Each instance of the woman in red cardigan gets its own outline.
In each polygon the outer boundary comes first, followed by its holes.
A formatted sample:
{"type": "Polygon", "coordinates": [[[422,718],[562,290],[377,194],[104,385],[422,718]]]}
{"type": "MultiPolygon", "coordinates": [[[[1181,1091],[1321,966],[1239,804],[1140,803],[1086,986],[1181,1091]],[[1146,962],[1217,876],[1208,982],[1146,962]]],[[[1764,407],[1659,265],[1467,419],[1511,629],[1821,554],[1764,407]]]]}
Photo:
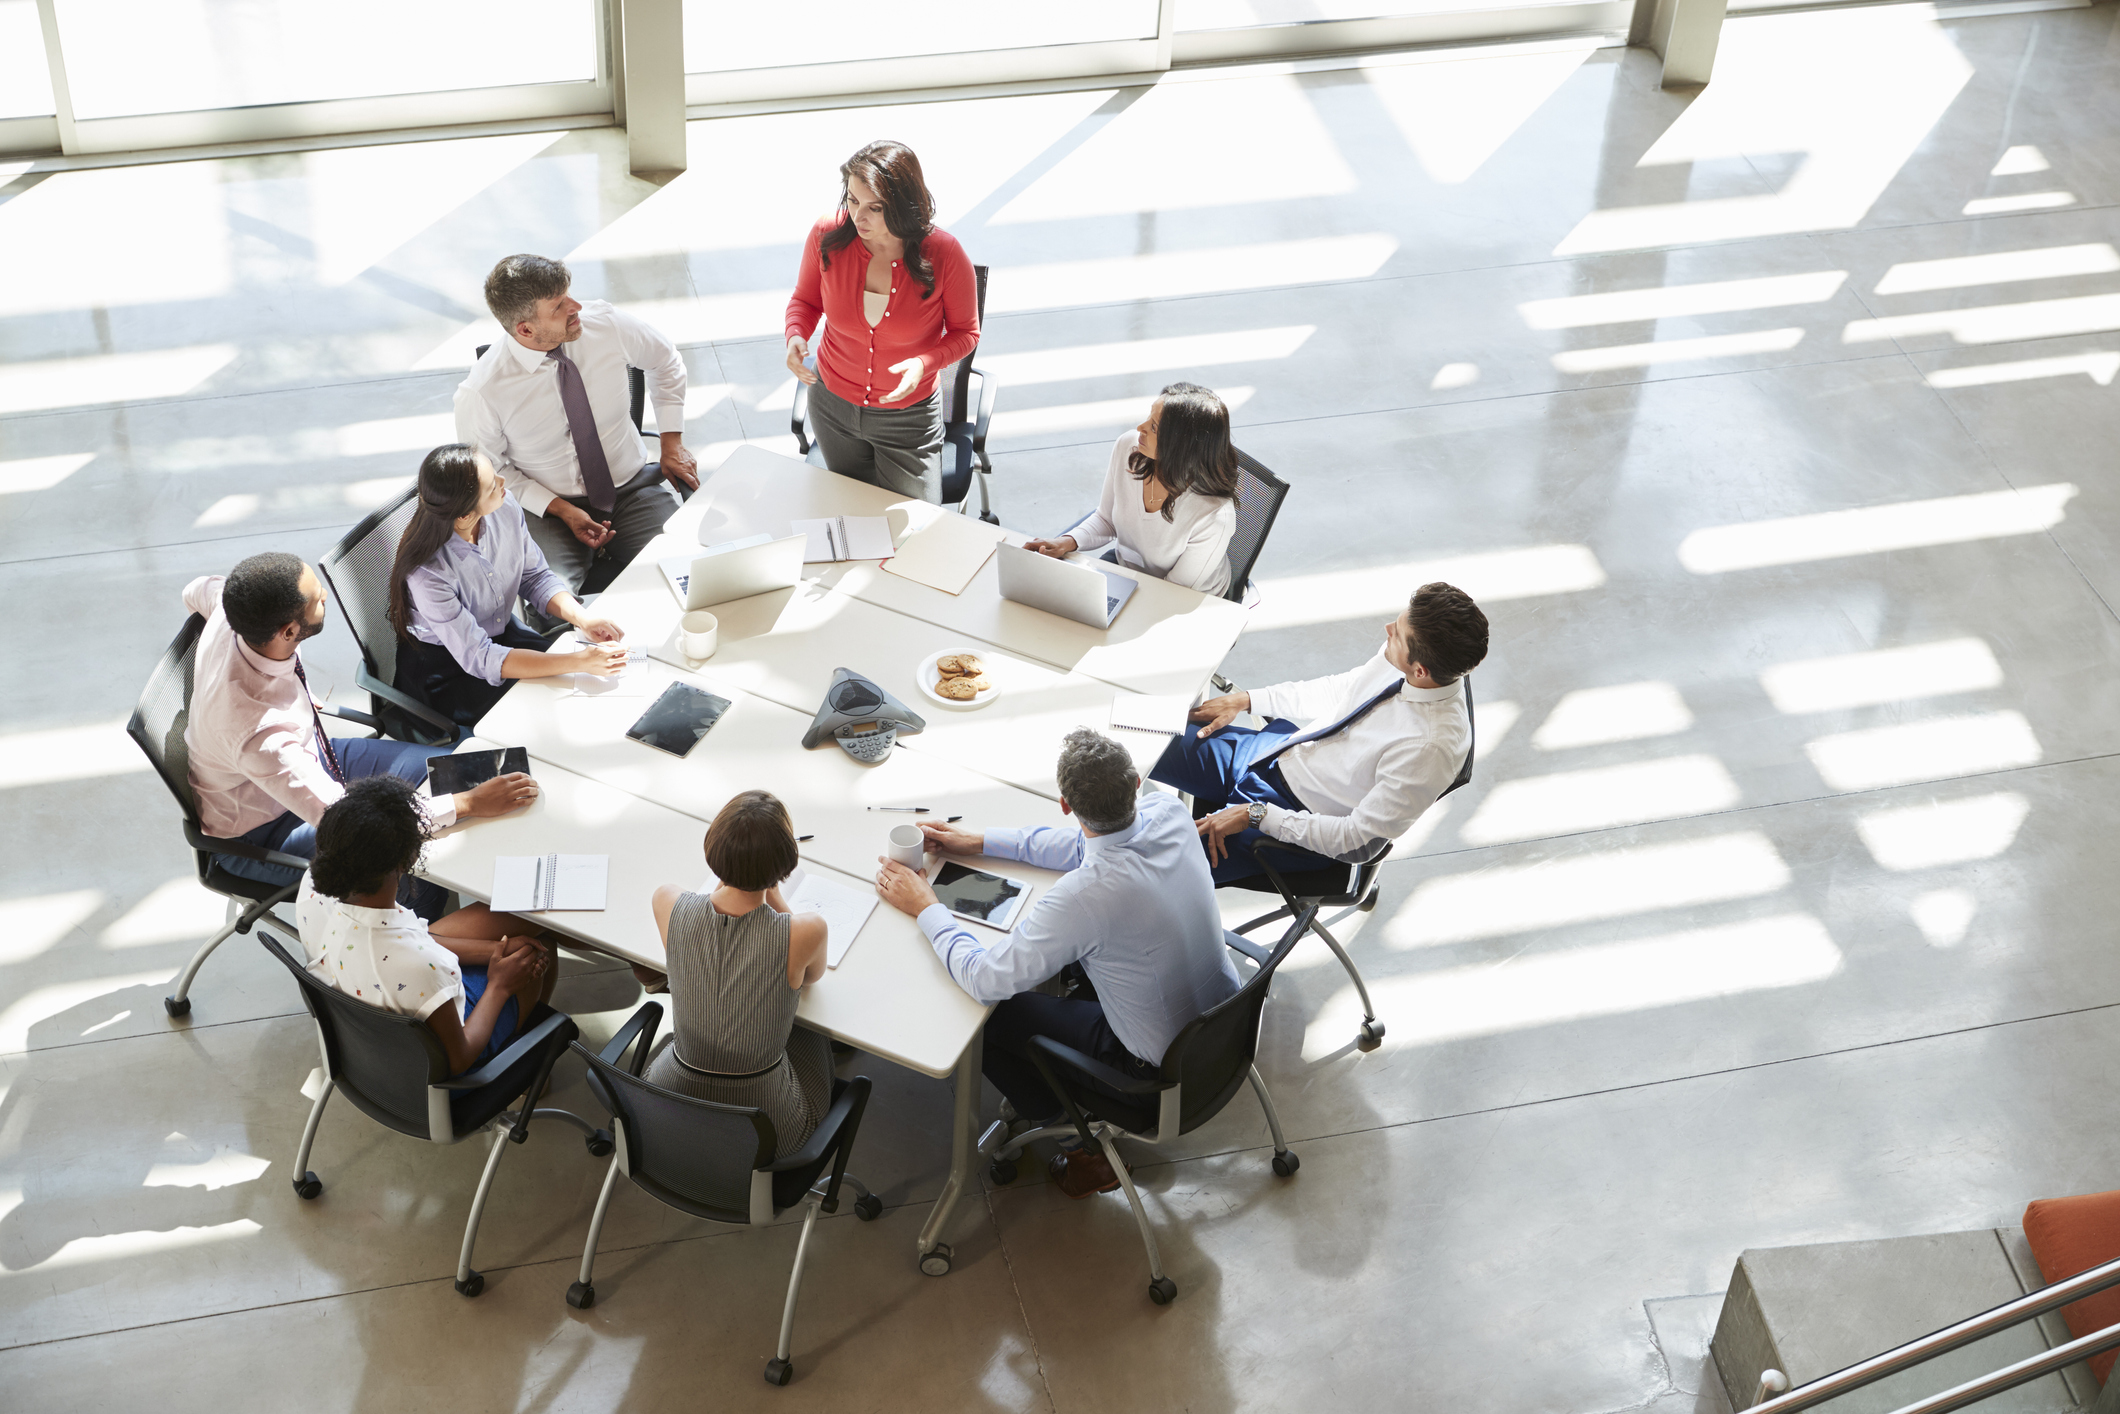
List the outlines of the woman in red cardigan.
{"type": "Polygon", "coordinates": [[[884,141],[865,146],[842,166],[843,207],[818,221],[805,240],[795,291],[786,311],[787,366],[806,385],[816,438],[830,470],[910,496],[938,503],[943,426],[939,374],[975,347],[979,334],[974,270],[958,241],[934,225],[934,206],[915,154],[900,143],[884,141]],[[805,366],[809,337],[823,318],[815,372],[805,366]]]}

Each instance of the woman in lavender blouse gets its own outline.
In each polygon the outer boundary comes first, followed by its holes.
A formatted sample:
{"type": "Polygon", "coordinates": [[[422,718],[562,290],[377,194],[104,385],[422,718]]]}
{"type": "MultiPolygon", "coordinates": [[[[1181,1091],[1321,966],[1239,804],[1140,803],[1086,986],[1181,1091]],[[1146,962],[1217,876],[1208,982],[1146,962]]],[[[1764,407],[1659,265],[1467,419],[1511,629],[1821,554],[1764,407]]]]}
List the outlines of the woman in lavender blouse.
{"type": "Polygon", "coordinates": [[[389,579],[388,616],[400,639],[395,684],[465,727],[474,726],[515,680],[581,672],[607,677],[623,669],[627,651],[616,644],[623,632],[609,620],[589,613],[554,572],[529,534],[524,514],[486,458],[465,444],[437,446],[423,461],[418,475],[417,508],[400,541],[389,579]],[[547,652],[542,638],[513,615],[518,597],[575,626],[587,642],[575,652],[547,652]]]}

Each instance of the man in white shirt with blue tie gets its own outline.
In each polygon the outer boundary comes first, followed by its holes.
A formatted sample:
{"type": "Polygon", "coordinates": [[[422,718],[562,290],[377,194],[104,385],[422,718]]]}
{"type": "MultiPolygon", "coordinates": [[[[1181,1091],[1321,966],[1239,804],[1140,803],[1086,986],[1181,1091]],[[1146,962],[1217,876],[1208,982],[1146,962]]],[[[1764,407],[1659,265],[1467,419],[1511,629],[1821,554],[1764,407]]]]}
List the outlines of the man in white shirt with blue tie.
{"type": "Polygon", "coordinates": [[[1282,873],[1370,861],[1414,824],[1453,782],[1473,743],[1462,678],[1485,658],[1488,645],[1488,620],[1468,594],[1440,581],[1419,587],[1404,611],[1388,624],[1380,653],[1348,673],[1210,698],[1192,711],[1200,730],[1178,734],[1149,775],[1216,808],[1196,823],[1218,886],[1263,872],[1251,851],[1261,843],[1283,846],[1273,863],[1282,873]],[[1270,720],[1260,729],[1231,726],[1247,710],[1270,720]],[[1308,719],[1311,727],[1301,730],[1291,718],[1308,719]]]}
{"type": "MultiPolygon", "coordinates": [[[[696,462],[681,440],[688,375],[677,347],[662,332],[601,300],[577,301],[571,297],[571,274],[562,262],[535,255],[506,256],[488,275],[484,292],[489,309],[506,333],[478,361],[455,395],[458,440],[483,452],[524,511],[532,536],[551,567],[579,598],[598,593],[654,538],[679,504],[670,484],[689,492],[698,486],[696,462]],[[632,419],[629,367],[642,368],[659,432],[659,457],[652,460],[632,419]]],[[[533,605],[531,619],[548,629],[558,624],[533,605]]]]}

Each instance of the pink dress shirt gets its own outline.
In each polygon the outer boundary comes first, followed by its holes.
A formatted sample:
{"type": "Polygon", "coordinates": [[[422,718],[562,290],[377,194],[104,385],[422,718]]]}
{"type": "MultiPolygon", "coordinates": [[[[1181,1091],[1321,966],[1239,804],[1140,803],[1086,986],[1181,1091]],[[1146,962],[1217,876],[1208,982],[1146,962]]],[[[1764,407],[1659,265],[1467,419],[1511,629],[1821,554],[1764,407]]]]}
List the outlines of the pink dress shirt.
{"type": "MultiPolygon", "coordinates": [[[[290,811],[312,826],[345,792],[319,759],[314,714],[292,659],[274,660],[257,653],[233,631],[220,607],[224,576],[206,576],[187,584],[183,597],[187,607],[207,618],[195,653],[193,694],[185,733],[190,779],[205,834],[223,839],[240,837],[290,811]]],[[[456,822],[454,795],[425,802],[431,826],[439,830],[456,822]]]]}

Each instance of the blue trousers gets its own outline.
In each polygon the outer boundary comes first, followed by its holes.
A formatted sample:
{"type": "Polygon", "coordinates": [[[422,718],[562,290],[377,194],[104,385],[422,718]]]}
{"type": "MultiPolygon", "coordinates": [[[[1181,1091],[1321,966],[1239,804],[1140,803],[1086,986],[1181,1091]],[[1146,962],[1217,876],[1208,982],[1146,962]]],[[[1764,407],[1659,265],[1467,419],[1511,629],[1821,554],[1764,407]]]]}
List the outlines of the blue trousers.
{"type": "MultiPolygon", "coordinates": [[[[418,785],[426,779],[428,761],[435,756],[448,754],[450,748],[420,746],[382,738],[333,738],[332,747],[348,780],[389,774],[418,785]]],[[[290,811],[241,836],[246,842],[304,858],[314,858],[317,829],[290,811]]],[[[271,863],[217,853],[214,861],[229,873],[268,884],[286,885],[301,877],[297,871],[271,863]]],[[[407,874],[398,898],[430,921],[439,916],[446,891],[407,874]]]]}
{"type": "MultiPolygon", "coordinates": [[[[1229,726],[1203,739],[1195,726],[1176,735],[1150,773],[1150,778],[1187,793],[1208,810],[1259,802],[1298,812],[1307,808],[1289,789],[1276,764],[1255,770],[1253,763],[1300,729],[1292,722],[1278,718],[1259,729],[1229,726]]],[[[1332,867],[1329,859],[1270,838],[1257,829],[1248,829],[1226,840],[1227,857],[1211,871],[1218,887],[1265,872],[1252,853],[1256,845],[1269,844],[1278,852],[1274,865],[1283,872],[1332,867]]]]}

